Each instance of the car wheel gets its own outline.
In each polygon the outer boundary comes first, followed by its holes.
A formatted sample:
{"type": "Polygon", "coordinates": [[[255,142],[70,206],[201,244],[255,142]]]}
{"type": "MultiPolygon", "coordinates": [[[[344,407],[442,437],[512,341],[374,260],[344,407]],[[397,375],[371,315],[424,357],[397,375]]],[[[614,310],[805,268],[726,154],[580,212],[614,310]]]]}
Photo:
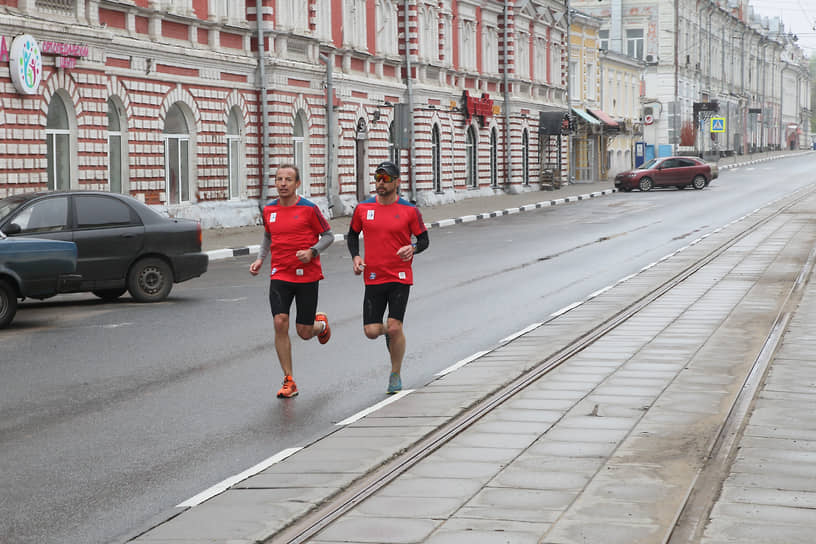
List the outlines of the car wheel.
{"type": "Polygon", "coordinates": [[[698,176],[695,176],[692,182],[692,186],[696,189],[698,190],[703,189],[706,185],[707,183],[705,177],[701,175],[696,175],[698,176]]]}
{"type": "Polygon", "coordinates": [[[119,298],[123,294],[128,290],[125,286],[121,288],[105,289],[91,291],[94,295],[106,301],[111,301],[119,298]]]}
{"type": "Polygon", "coordinates": [[[4,280],[0,280],[0,328],[3,328],[10,324],[16,313],[17,307],[17,293],[11,284],[4,280]]]}
{"type": "Polygon", "coordinates": [[[676,188],[679,190],[684,190],[686,186],[687,185],[681,184],[680,185],[676,185],[676,188]]]}
{"type": "Polygon", "coordinates": [[[133,298],[139,302],[155,302],[163,300],[169,295],[173,282],[173,276],[172,271],[166,262],[158,258],[145,258],[138,261],[132,266],[128,275],[128,290],[133,298]]]}
{"type": "Polygon", "coordinates": [[[653,182],[651,178],[647,177],[644,177],[640,179],[638,187],[640,191],[645,192],[649,191],[654,187],[653,182]]]}

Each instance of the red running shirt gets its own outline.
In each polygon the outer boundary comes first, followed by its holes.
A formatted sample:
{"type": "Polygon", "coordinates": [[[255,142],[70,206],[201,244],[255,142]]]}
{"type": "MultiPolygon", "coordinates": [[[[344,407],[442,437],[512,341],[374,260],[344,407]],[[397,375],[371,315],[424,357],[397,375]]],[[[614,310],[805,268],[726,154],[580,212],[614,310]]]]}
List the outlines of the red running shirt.
{"type": "Polygon", "coordinates": [[[281,206],[278,198],[272,201],[263,208],[263,225],[271,238],[270,253],[271,269],[270,278],[295,283],[309,283],[323,279],[322,269],[319,256],[304,264],[296,256],[296,251],[308,249],[317,243],[320,234],[330,230],[330,226],[316,205],[307,199],[300,197],[294,205],[281,206]]]}
{"type": "Polygon", "coordinates": [[[366,286],[394,282],[413,285],[412,260],[402,261],[397,255],[397,250],[401,247],[412,243],[411,235],[418,236],[426,230],[419,208],[402,198],[389,205],[380,205],[375,196],[359,203],[355,209],[350,226],[354,231],[363,233],[364,243],[364,261],[366,265],[363,274],[366,286]]]}

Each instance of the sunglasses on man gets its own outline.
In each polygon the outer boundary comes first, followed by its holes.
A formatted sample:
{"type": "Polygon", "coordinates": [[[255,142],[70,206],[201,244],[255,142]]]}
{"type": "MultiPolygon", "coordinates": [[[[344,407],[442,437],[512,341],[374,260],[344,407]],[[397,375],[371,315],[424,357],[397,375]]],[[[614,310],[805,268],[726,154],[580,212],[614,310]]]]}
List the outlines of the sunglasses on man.
{"type": "Polygon", "coordinates": [[[375,181],[377,182],[390,183],[396,179],[396,178],[384,173],[376,173],[375,176],[375,181]]]}

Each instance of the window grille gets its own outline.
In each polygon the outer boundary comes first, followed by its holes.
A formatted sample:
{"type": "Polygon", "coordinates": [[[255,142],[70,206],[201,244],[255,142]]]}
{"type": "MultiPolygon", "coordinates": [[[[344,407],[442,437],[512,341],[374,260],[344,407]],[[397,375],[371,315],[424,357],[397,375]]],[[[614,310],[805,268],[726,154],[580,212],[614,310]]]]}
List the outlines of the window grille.
{"type": "Polygon", "coordinates": [[[38,10],[42,11],[66,14],[73,13],[75,9],[75,0],[35,0],[35,6],[38,10]]]}

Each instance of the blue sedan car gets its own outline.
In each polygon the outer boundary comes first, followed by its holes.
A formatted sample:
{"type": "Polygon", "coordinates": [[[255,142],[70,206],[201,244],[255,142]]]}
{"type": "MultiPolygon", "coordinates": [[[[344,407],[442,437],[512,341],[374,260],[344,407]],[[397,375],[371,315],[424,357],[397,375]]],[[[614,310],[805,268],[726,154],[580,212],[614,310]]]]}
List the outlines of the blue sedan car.
{"type": "Polygon", "coordinates": [[[77,247],[73,242],[31,238],[8,238],[0,230],[0,329],[8,326],[16,314],[17,306],[17,299],[30,298],[43,299],[54,296],[60,292],[72,290],[79,278],[75,273],[77,262],[77,247]]]}

